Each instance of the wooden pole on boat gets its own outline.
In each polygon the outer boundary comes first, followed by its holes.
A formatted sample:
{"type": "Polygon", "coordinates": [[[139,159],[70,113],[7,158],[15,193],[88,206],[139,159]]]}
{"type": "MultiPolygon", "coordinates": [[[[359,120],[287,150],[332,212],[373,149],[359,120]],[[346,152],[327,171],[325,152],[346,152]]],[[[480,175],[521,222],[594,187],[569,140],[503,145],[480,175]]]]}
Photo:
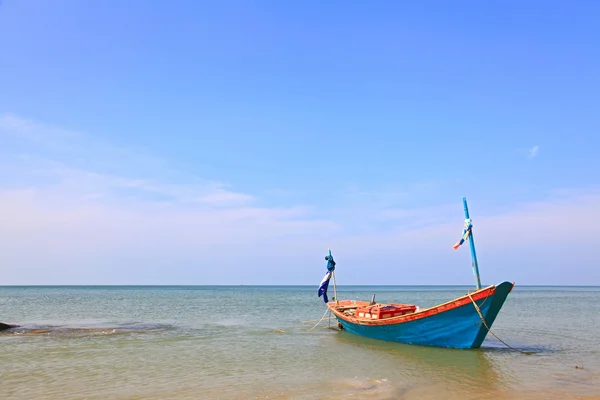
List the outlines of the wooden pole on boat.
{"type": "Polygon", "coordinates": [[[332,272],[332,275],[334,283],[334,295],[336,303],[336,304],[340,304],[339,303],[337,295],[336,284],[335,276],[335,272],[332,272]]]}
{"type": "MultiPolygon", "coordinates": [[[[478,290],[481,289],[480,275],[479,274],[478,265],[475,248],[473,236],[473,227],[471,227],[471,231],[469,236],[469,240],[472,259],[472,266],[474,275],[476,279],[476,286],[478,290]]],[[[465,217],[466,221],[470,219],[467,203],[466,197],[463,197],[463,201],[465,217]]]]}
{"type": "MultiPolygon", "coordinates": [[[[336,303],[337,304],[339,304],[337,295],[336,282],[335,275],[335,271],[332,271],[332,275],[334,286],[334,295],[336,303]]],[[[331,250],[332,249],[328,248],[328,253],[331,258],[331,250]]]]}

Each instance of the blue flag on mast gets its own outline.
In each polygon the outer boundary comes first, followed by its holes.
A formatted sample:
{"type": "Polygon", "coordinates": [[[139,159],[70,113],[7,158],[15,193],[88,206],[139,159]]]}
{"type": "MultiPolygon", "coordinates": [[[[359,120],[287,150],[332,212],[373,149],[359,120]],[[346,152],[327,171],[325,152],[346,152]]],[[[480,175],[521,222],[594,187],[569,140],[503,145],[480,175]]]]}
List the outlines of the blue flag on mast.
{"type": "Polygon", "coordinates": [[[323,296],[324,303],[328,303],[327,291],[330,280],[335,269],[336,264],[331,254],[331,250],[329,248],[328,254],[324,259],[328,261],[327,268],[328,271],[321,282],[318,292],[318,297],[323,296]]]}
{"type": "Polygon", "coordinates": [[[332,275],[332,272],[327,272],[327,273],[321,282],[318,292],[318,297],[324,296],[323,297],[324,303],[328,303],[327,289],[332,275]]]}

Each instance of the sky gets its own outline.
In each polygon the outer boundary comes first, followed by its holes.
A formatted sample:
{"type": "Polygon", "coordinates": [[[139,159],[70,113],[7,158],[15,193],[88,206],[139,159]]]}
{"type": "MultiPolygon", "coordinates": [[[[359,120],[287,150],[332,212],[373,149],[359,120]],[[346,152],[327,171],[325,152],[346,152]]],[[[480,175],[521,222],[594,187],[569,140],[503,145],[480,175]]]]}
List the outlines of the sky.
{"type": "Polygon", "coordinates": [[[461,235],[464,222],[462,198],[467,197],[483,285],[509,280],[519,285],[600,285],[600,47],[599,2],[590,1],[417,2],[303,1],[148,1],[4,0],[0,2],[0,285],[109,284],[281,284],[318,286],[326,270],[326,251],[330,247],[337,263],[336,284],[411,285],[474,284],[469,247],[451,248],[461,235]]]}

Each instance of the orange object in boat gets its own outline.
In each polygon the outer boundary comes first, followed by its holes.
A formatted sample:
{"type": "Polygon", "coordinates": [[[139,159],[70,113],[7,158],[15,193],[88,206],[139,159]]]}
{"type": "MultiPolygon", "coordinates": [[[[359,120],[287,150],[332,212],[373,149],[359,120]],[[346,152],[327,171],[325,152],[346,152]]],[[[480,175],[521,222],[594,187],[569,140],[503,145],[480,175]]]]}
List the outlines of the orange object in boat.
{"type": "Polygon", "coordinates": [[[391,303],[387,305],[378,304],[371,306],[362,307],[358,307],[355,314],[358,318],[377,319],[383,319],[401,316],[406,314],[413,313],[417,310],[415,305],[409,305],[401,304],[391,303]]]}

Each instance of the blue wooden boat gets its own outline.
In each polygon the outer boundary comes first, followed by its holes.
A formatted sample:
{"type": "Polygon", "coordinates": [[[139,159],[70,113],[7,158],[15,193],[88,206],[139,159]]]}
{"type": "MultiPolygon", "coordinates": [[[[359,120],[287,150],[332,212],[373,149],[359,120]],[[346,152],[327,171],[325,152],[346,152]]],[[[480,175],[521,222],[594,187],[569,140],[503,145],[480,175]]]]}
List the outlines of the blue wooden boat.
{"type": "Polygon", "coordinates": [[[321,284],[319,296],[323,295],[328,307],[337,319],[340,329],[362,336],[375,339],[420,345],[466,349],[479,348],[482,344],[515,283],[506,282],[481,288],[477,261],[473,239],[472,224],[469,214],[466,200],[464,197],[465,225],[462,238],[454,247],[456,249],[466,241],[470,242],[473,270],[476,280],[476,290],[442,304],[422,309],[415,305],[394,303],[381,304],[374,301],[337,300],[337,292],[334,301],[329,302],[326,295],[329,279],[334,276],[335,264],[330,252],[326,258],[328,262],[328,272],[321,284]]]}

